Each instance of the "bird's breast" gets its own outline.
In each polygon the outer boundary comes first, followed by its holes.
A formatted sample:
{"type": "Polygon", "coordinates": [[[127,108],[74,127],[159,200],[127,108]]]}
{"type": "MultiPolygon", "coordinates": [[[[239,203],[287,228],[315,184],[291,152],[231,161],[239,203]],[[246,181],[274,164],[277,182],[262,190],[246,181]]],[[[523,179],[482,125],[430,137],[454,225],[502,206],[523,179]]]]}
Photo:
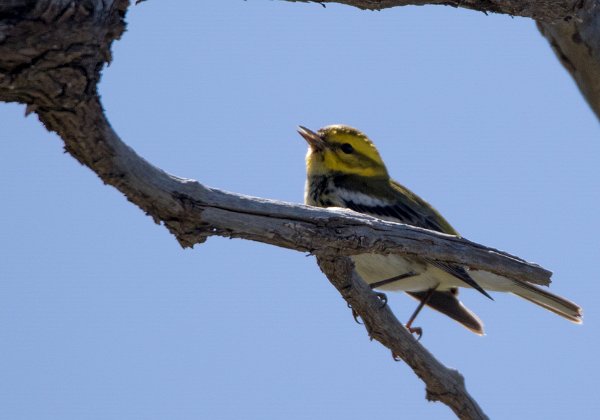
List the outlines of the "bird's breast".
{"type": "Polygon", "coordinates": [[[340,201],[336,188],[331,177],[322,175],[318,176],[308,176],[305,187],[305,197],[304,195],[305,204],[321,207],[345,207],[343,202],[340,201]]]}

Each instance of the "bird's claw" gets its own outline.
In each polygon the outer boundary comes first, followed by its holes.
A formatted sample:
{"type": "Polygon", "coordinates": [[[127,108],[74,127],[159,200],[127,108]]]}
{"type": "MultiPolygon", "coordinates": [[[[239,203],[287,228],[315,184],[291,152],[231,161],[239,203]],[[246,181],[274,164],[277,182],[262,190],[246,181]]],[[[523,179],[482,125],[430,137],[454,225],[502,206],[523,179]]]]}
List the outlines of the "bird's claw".
{"type": "Polygon", "coordinates": [[[421,327],[412,327],[408,325],[406,327],[411,334],[416,334],[417,336],[417,341],[420,341],[421,337],[422,339],[423,331],[421,327]]]}
{"type": "Polygon", "coordinates": [[[385,293],[379,292],[374,292],[377,297],[379,298],[382,303],[381,307],[379,308],[384,308],[387,304],[388,301],[387,296],[385,293]]]}
{"type": "Polygon", "coordinates": [[[352,307],[350,303],[348,303],[348,308],[350,308],[352,312],[352,315],[354,319],[357,324],[361,325],[362,323],[359,319],[359,315],[352,307]]]}

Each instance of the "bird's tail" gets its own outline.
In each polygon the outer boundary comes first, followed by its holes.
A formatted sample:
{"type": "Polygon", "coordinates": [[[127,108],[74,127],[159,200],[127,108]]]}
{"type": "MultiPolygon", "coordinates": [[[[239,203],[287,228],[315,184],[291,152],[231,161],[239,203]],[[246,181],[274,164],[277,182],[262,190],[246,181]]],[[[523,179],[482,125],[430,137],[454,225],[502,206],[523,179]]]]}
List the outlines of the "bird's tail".
{"type": "Polygon", "coordinates": [[[574,323],[582,324],[582,309],[576,304],[564,298],[553,294],[533,285],[517,280],[513,280],[513,286],[510,291],[520,297],[538,305],[563,317],[574,323]]]}
{"type": "Polygon", "coordinates": [[[548,292],[541,288],[526,282],[497,275],[486,271],[473,270],[468,273],[485,289],[494,291],[509,292],[538,305],[567,319],[575,323],[582,323],[582,309],[576,304],[566,299],[548,292]]]}

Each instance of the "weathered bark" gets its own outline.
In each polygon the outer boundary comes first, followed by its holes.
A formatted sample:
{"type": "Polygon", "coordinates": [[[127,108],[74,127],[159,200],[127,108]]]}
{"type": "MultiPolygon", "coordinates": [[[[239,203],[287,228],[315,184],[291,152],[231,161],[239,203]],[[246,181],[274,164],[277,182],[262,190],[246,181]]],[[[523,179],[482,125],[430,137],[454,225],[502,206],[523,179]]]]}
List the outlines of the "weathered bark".
{"type": "MultiPolygon", "coordinates": [[[[192,246],[213,235],[244,238],[316,254],[324,272],[362,319],[371,335],[407,363],[426,384],[427,398],[444,402],[461,418],[479,419],[486,417],[466,391],[460,374],[445,367],[419,345],[352,270],[347,256],[362,252],[390,252],[427,256],[434,259],[458,263],[541,284],[548,284],[551,272],[504,253],[458,238],[404,225],[386,222],[348,211],[320,209],[243,196],[208,188],[195,181],[174,177],[149,164],[121,141],[105,117],[96,89],[102,67],[110,58],[110,45],[125,31],[124,15],[129,5],[128,0],[55,0],[0,0],[0,101],[27,103],[27,112],[35,112],[47,128],[58,133],[65,143],[65,149],[81,163],[93,170],[104,183],[114,186],[158,223],[163,223],[183,246],[192,246]]],[[[441,3],[534,17],[549,22],[571,17],[577,7],[574,2],[548,1],[519,2],[515,1],[446,1],[441,3]]],[[[370,8],[390,7],[408,2],[349,0],[340,2],[370,8]]]]}
{"type": "Polygon", "coordinates": [[[581,4],[581,0],[286,0],[294,2],[336,3],[350,5],[361,9],[374,10],[378,10],[395,7],[413,5],[417,6],[428,5],[442,5],[465,8],[488,13],[500,13],[515,16],[529,17],[534,19],[548,22],[569,19],[574,16],[581,4]]]}
{"type": "Polygon", "coordinates": [[[538,22],[538,27],[542,34],[546,37],[558,58],[571,75],[594,112],[600,119],[600,4],[596,1],[583,1],[574,19],[563,20],[556,22],[538,22]]]}

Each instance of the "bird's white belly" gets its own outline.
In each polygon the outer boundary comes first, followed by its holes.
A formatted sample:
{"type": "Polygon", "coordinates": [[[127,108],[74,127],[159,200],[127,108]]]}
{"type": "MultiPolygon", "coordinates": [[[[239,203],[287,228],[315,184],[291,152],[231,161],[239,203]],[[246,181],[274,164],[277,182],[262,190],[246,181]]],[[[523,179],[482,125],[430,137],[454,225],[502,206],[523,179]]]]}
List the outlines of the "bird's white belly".
{"type": "Polygon", "coordinates": [[[357,273],[369,284],[392,278],[393,277],[412,272],[417,275],[409,277],[378,287],[378,289],[394,291],[424,291],[433,288],[440,290],[447,290],[453,287],[459,286],[466,287],[465,283],[444,271],[426,263],[396,255],[363,254],[352,257],[357,273]]]}

